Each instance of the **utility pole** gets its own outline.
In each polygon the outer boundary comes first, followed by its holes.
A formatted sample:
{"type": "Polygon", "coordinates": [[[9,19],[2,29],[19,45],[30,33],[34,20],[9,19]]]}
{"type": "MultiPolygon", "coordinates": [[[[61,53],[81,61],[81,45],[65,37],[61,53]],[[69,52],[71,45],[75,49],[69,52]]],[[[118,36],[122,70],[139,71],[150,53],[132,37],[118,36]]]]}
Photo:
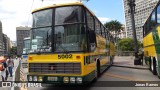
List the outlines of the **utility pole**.
{"type": "Polygon", "coordinates": [[[128,1],[129,11],[128,13],[130,13],[132,26],[133,35],[134,45],[135,54],[134,65],[137,65],[141,63],[139,63],[140,61],[138,57],[138,47],[136,34],[135,23],[134,15],[135,13],[135,9],[136,3],[135,5],[135,0],[126,0],[128,1]]]}

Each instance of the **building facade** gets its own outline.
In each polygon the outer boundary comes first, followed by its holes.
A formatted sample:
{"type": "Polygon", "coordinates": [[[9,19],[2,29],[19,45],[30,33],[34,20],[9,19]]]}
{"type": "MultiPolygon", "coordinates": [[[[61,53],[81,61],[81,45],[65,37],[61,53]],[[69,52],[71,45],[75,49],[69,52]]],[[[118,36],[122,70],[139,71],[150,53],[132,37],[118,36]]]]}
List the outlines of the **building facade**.
{"type": "Polygon", "coordinates": [[[120,32],[119,32],[117,36],[118,38],[123,39],[121,38],[126,38],[126,31],[125,30],[120,32]]]}
{"type": "Polygon", "coordinates": [[[4,52],[4,53],[6,56],[8,52],[9,54],[9,52],[12,47],[10,38],[5,34],[3,34],[3,40],[4,48],[3,46],[4,52]]]}
{"type": "MultiPolygon", "coordinates": [[[[137,40],[142,41],[143,37],[143,26],[146,20],[149,16],[152,11],[155,7],[159,0],[135,0],[135,5],[136,3],[135,10],[135,26],[136,30],[137,40]]],[[[129,6],[127,5],[127,1],[129,0],[123,0],[123,4],[125,17],[125,26],[127,37],[132,38],[133,38],[132,25],[130,15],[131,14],[127,12],[129,12],[129,6]]]]}
{"type": "Polygon", "coordinates": [[[23,39],[30,36],[30,32],[31,28],[29,27],[16,27],[16,31],[17,45],[17,53],[19,56],[22,55],[23,49],[23,39]]]}
{"type": "Polygon", "coordinates": [[[125,38],[127,38],[126,33],[125,25],[122,25],[123,30],[119,31],[121,32],[114,33],[116,32],[111,32],[113,36],[120,39],[125,38]]]}
{"type": "Polygon", "coordinates": [[[3,39],[2,26],[2,22],[0,20],[0,56],[4,54],[3,46],[4,44],[3,43],[3,39]]]}

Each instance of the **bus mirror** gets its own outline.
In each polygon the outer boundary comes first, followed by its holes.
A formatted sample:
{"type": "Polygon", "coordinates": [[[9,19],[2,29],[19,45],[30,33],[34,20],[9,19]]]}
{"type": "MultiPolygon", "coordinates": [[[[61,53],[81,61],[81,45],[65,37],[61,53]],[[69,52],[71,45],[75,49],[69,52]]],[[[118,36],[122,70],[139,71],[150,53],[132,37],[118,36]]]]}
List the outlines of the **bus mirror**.
{"type": "Polygon", "coordinates": [[[89,39],[90,43],[95,43],[96,39],[96,35],[94,31],[93,30],[89,30],[89,39]]]}

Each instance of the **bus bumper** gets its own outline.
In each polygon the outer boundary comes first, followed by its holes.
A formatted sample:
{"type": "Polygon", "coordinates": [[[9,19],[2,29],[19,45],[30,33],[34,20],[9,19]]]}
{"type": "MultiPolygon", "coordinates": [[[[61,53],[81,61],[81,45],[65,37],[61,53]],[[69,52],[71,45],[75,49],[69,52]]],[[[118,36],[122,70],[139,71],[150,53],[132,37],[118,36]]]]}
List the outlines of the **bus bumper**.
{"type": "Polygon", "coordinates": [[[37,83],[46,83],[50,84],[65,85],[84,85],[89,83],[91,81],[84,81],[86,80],[86,76],[81,77],[79,76],[41,76],[29,75],[27,76],[28,82],[30,82],[34,83],[32,82],[37,83]]]}
{"type": "Polygon", "coordinates": [[[67,85],[85,85],[90,83],[94,80],[95,76],[94,71],[84,76],[55,76],[47,75],[49,76],[45,75],[38,75],[40,76],[36,75],[27,75],[28,82],[33,82],[44,83],[54,84],[58,84],[62,85],[60,84],[64,85],[62,84],[67,85]]]}

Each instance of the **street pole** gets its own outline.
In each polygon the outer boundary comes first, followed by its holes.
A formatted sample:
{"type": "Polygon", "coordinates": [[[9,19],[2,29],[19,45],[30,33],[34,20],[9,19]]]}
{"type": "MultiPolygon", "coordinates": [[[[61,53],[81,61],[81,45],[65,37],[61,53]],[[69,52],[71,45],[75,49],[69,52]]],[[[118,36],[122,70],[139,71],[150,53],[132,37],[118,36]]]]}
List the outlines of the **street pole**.
{"type": "Polygon", "coordinates": [[[129,8],[129,12],[131,17],[132,28],[133,34],[134,46],[135,54],[134,65],[138,65],[140,60],[139,61],[138,54],[138,47],[136,34],[135,23],[134,15],[135,13],[135,9],[136,3],[135,5],[135,0],[128,0],[128,5],[130,9],[129,8]]]}

